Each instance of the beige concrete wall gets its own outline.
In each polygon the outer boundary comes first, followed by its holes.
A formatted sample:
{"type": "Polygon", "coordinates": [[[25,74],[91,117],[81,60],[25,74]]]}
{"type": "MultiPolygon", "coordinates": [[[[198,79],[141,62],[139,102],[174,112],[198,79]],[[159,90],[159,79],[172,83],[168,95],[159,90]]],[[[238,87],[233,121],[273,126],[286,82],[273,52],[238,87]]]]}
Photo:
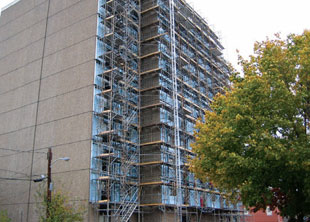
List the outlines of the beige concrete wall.
{"type": "MultiPolygon", "coordinates": [[[[3,11],[0,20],[0,149],[0,178],[17,178],[25,180],[0,180],[0,209],[7,209],[13,221],[26,221],[28,199],[30,183],[26,180],[30,175],[32,168],[32,173],[35,177],[46,173],[47,165],[46,154],[48,146],[53,148],[53,159],[66,156],[71,157],[69,162],[59,161],[52,168],[54,185],[54,189],[60,189],[69,195],[71,201],[86,204],[86,210],[85,221],[93,221],[91,212],[92,208],[87,206],[89,195],[89,177],[92,115],[94,63],[95,54],[97,1],[84,0],[50,0],[48,21],[46,30],[46,21],[48,9],[48,0],[23,0],[3,11]],[[24,152],[15,152],[4,149],[12,149],[24,152]],[[32,148],[35,149],[32,162],[32,148]]],[[[30,210],[28,221],[38,221],[35,211],[36,200],[35,195],[38,185],[32,182],[30,193],[30,210]]]]}

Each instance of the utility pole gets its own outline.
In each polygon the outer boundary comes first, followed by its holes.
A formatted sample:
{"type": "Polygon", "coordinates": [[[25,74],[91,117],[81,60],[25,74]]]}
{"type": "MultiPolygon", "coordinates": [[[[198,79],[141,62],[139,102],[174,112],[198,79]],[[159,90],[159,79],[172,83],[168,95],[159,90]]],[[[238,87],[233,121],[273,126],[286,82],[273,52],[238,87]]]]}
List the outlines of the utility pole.
{"type": "Polygon", "coordinates": [[[51,167],[52,155],[52,151],[50,147],[48,150],[47,156],[48,164],[47,184],[47,205],[46,218],[48,219],[50,215],[49,208],[50,208],[51,200],[52,197],[51,196],[51,167]]]}

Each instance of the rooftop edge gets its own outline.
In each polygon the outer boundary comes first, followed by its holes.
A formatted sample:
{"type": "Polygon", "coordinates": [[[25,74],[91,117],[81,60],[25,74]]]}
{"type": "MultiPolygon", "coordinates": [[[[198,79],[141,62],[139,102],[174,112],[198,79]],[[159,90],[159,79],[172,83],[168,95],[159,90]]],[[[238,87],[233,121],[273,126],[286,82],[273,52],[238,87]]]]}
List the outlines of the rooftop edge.
{"type": "Polygon", "coordinates": [[[7,5],[2,8],[0,8],[0,17],[2,13],[2,12],[12,6],[19,2],[21,0],[15,0],[13,1],[7,5]]]}

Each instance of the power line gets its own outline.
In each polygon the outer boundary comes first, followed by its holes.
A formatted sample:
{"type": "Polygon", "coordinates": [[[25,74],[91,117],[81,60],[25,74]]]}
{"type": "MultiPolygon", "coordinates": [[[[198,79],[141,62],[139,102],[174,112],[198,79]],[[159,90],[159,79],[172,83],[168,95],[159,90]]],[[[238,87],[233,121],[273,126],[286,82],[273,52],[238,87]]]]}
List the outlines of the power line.
{"type": "MultiPolygon", "coordinates": [[[[21,150],[9,148],[2,148],[0,147],[1,150],[5,150],[15,152],[29,152],[29,150],[21,150]]],[[[35,153],[39,153],[46,154],[46,152],[43,152],[35,151],[35,153]]]]}
{"type": "MultiPolygon", "coordinates": [[[[8,154],[0,156],[1,157],[6,157],[16,155],[23,153],[32,153],[32,150],[20,150],[5,148],[0,148],[2,150],[10,151],[12,152],[16,152],[14,153],[8,154]]],[[[45,154],[47,153],[43,152],[33,151],[36,153],[45,154]]]]}
{"type": "Polygon", "coordinates": [[[15,171],[4,169],[0,169],[0,171],[5,171],[13,173],[18,174],[24,175],[28,177],[29,176],[25,173],[15,171]]]}
{"type": "Polygon", "coordinates": [[[30,151],[21,151],[16,153],[4,155],[0,156],[1,157],[7,157],[17,155],[23,153],[32,152],[30,151]]]}
{"type": "MultiPolygon", "coordinates": [[[[23,168],[22,169],[21,168],[19,172],[15,171],[13,171],[5,169],[0,169],[0,170],[7,171],[11,172],[18,173],[27,177],[30,179],[30,176],[28,174],[24,173],[21,173],[25,171],[29,168],[29,166],[30,168],[32,163],[29,164],[23,168]]],[[[35,163],[43,158],[43,157],[40,158],[35,160],[34,163],[35,163]]],[[[17,177],[19,176],[15,177],[15,178],[19,179],[24,177],[23,176],[17,177]]],[[[31,178],[38,176],[42,175],[41,174],[39,175],[38,173],[37,175],[33,175],[33,177],[31,178]]]]}
{"type": "Polygon", "coordinates": [[[90,110],[88,111],[87,111],[80,113],[69,116],[61,117],[63,118],[56,119],[49,121],[41,123],[34,125],[27,126],[23,128],[18,129],[11,131],[3,133],[0,134],[0,136],[6,135],[17,132],[23,130],[35,127],[36,126],[41,126],[47,124],[52,123],[63,120],[72,118],[73,117],[84,115],[90,113],[94,112],[92,111],[94,110],[90,110]]]}
{"type": "Polygon", "coordinates": [[[30,179],[24,178],[12,178],[0,177],[0,180],[8,180],[21,181],[30,181],[30,179]]]}
{"type": "MultiPolygon", "coordinates": [[[[90,141],[93,139],[91,138],[87,138],[89,139],[78,140],[80,141],[75,141],[67,143],[60,144],[56,145],[54,145],[53,144],[52,149],[63,146],[68,145],[69,145],[82,142],[90,141]]],[[[33,150],[31,149],[27,150],[24,151],[20,150],[19,152],[11,154],[4,155],[0,156],[0,158],[3,157],[11,156],[21,154],[19,153],[31,152],[32,154],[33,150]]],[[[38,150],[47,150],[47,149],[52,146],[47,146],[48,147],[43,147],[36,149],[37,151],[34,151],[34,153],[38,153],[47,154],[46,152],[39,152],[38,150]]],[[[7,148],[0,148],[1,149],[9,149],[7,148]]]]}
{"type": "MultiPolygon", "coordinates": [[[[65,171],[61,171],[52,173],[54,175],[62,174],[67,173],[77,172],[82,171],[89,170],[92,168],[80,168],[82,169],[69,170],[65,171]]],[[[29,181],[31,177],[26,174],[24,175],[28,177],[28,178],[19,177],[11,178],[4,177],[0,177],[0,179],[7,180],[25,180],[29,181]]],[[[42,175],[40,174],[33,174],[31,181],[32,179],[33,181],[33,177],[36,177],[42,175]]],[[[0,170],[2,170],[1,168],[0,170]]]]}
{"type": "MultiPolygon", "coordinates": [[[[17,203],[2,204],[0,204],[0,206],[15,205],[24,205],[28,204],[28,202],[15,202],[17,203]]],[[[69,202],[81,202],[88,201],[88,199],[80,199],[76,200],[69,200],[69,202]]],[[[40,201],[37,201],[35,202],[29,202],[30,205],[31,204],[39,204],[44,202],[40,201]]]]}
{"type": "Polygon", "coordinates": [[[8,148],[0,148],[0,149],[10,151],[17,152],[21,150],[12,149],[8,148]]]}
{"type": "MultiPolygon", "coordinates": [[[[74,90],[59,94],[43,99],[39,100],[39,102],[42,102],[56,98],[60,96],[62,96],[68,94],[69,94],[76,91],[81,90],[94,85],[95,84],[91,84],[75,89],[74,90]]],[[[32,103],[25,104],[23,105],[10,110],[5,111],[0,113],[0,115],[14,111],[18,110],[23,108],[37,103],[38,102],[30,102],[32,103]]],[[[38,81],[40,80],[35,80],[38,81]]],[[[47,78],[46,76],[45,78],[47,78]]],[[[0,95],[1,97],[1,93],[0,95]]]]}

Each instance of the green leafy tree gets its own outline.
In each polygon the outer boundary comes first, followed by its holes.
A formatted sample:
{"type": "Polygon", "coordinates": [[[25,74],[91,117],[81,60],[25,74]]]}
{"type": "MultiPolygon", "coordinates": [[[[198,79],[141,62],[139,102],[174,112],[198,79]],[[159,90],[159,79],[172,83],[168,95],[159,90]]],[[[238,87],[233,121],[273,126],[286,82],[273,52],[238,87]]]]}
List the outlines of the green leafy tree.
{"type": "Polygon", "coordinates": [[[191,161],[191,169],[202,179],[206,178],[219,188],[228,193],[235,198],[240,197],[244,205],[256,211],[270,206],[272,210],[278,208],[283,216],[289,217],[289,221],[303,221],[303,217],[310,214],[310,130],[309,126],[310,112],[310,31],[305,31],[300,35],[290,35],[283,41],[277,34],[275,40],[268,40],[255,44],[254,54],[249,60],[239,59],[243,69],[244,77],[235,72],[231,77],[232,87],[223,95],[217,95],[211,106],[212,111],[208,111],[205,116],[205,123],[197,122],[196,142],[192,145],[197,156],[191,161]]]}
{"type": "Polygon", "coordinates": [[[83,221],[84,209],[82,206],[78,206],[70,204],[67,196],[62,193],[63,192],[57,191],[53,192],[52,195],[52,199],[50,203],[47,199],[47,197],[46,192],[43,192],[41,188],[40,190],[37,194],[37,199],[42,201],[38,201],[37,208],[40,218],[39,222],[76,222],[83,221]],[[49,216],[47,219],[46,214],[48,210],[49,214],[49,216]]]}
{"type": "Polygon", "coordinates": [[[1,210],[0,211],[0,222],[10,222],[11,220],[8,216],[7,211],[1,210]]]}

